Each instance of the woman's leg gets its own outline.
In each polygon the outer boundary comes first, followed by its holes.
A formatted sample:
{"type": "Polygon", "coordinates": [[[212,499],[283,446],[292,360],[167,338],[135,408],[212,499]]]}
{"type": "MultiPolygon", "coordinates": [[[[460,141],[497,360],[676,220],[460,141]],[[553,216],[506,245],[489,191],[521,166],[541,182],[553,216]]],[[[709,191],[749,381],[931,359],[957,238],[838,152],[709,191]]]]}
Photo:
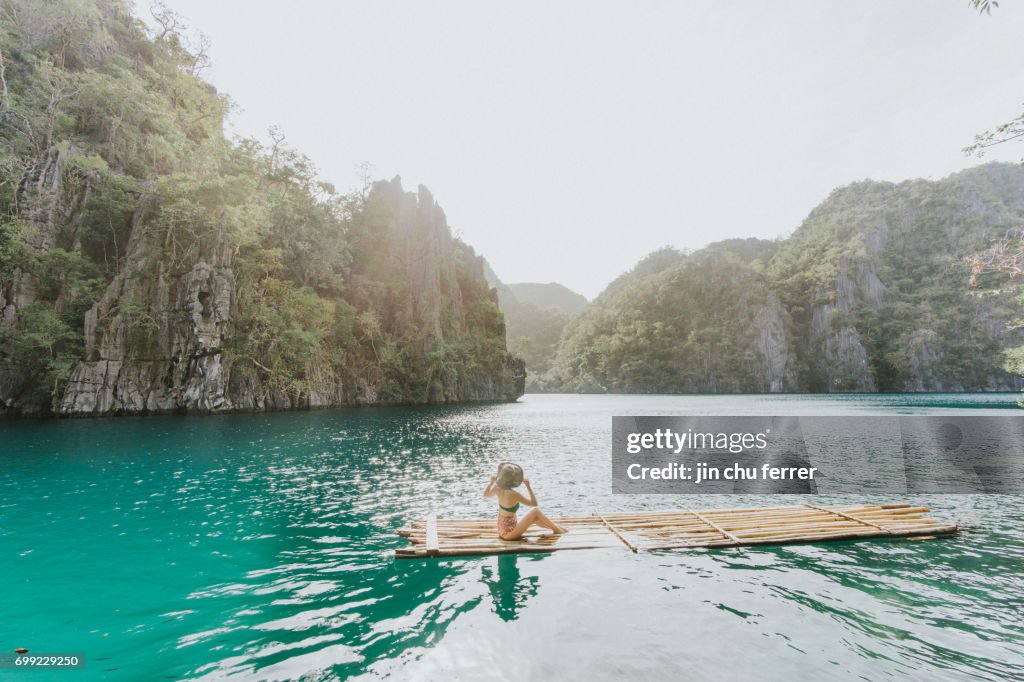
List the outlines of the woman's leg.
{"type": "Polygon", "coordinates": [[[566,533],[567,529],[553,522],[536,507],[525,514],[512,531],[502,537],[505,540],[513,540],[520,539],[525,532],[533,525],[538,525],[551,530],[558,534],[566,533]]]}

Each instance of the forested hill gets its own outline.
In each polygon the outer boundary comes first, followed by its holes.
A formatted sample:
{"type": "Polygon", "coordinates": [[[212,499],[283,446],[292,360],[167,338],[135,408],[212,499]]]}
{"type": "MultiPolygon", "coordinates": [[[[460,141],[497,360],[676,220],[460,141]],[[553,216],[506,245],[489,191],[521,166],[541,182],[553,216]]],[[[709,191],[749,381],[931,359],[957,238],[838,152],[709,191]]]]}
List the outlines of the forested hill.
{"type": "Polygon", "coordinates": [[[587,298],[557,283],[539,284],[532,283],[504,284],[489,266],[485,264],[485,275],[497,293],[500,308],[507,323],[508,347],[514,355],[524,360],[527,377],[525,387],[530,392],[544,391],[542,380],[551,367],[563,332],[568,324],[587,304],[587,298]]]}
{"type": "Polygon", "coordinates": [[[540,308],[552,309],[570,315],[576,315],[584,309],[588,302],[585,297],[558,283],[514,283],[506,285],[511,292],[520,302],[532,304],[540,308]]]}
{"type": "Polygon", "coordinates": [[[777,241],[731,239],[686,255],[668,248],[654,253],[609,286],[566,330],[553,367],[541,381],[547,390],[635,392],[906,391],[1019,390],[1022,381],[1003,370],[1003,351],[1023,342],[1021,331],[1007,329],[1021,311],[1012,288],[999,295],[988,292],[1000,284],[972,289],[964,256],[983,250],[995,239],[1024,225],[1024,168],[1006,164],[987,164],[937,181],[859,182],[834,191],[789,238],[777,241]]]}
{"type": "Polygon", "coordinates": [[[317,177],[309,161],[275,137],[270,145],[228,141],[221,130],[229,101],[201,78],[206,56],[188,49],[172,15],[158,12],[156,32],[149,31],[122,0],[0,0],[0,409],[0,414],[95,414],[286,409],[330,405],[512,400],[523,392],[523,363],[507,353],[503,318],[483,273],[483,259],[451,234],[443,212],[426,188],[407,193],[397,178],[345,196],[317,177]]]}

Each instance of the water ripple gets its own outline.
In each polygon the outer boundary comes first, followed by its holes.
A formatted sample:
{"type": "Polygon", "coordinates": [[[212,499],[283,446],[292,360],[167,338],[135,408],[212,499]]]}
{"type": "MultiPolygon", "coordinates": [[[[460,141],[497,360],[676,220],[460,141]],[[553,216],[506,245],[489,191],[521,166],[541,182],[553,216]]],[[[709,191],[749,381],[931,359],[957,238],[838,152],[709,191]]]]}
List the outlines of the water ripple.
{"type": "MultiPolygon", "coordinates": [[[[1000,411],[1012,398],[958,396],[810,398],[781,397],[531,396],[518,405],[418,409],[380,409],[208,418],[157,418],[1,424],[6,465],[0,475],[0,547],[6,560],[0,586],[6,596],[0,639],[40,651],[80,651],[97,664],[87,670],[106,679],[438,679],[499,679],[509,669],[520,679],[700,678],[733,679],[1010,679],[1024,675],[1024,529],[1024,498],[994,496],[927,496],[908,500],[965,525],[958,537],[926,542],[874,541],[633,555],[615,550],[395,563],[389,552],[404,543],[394,531],[433,508],[442,516],[491,516],[494,504],[479,495],[497,460],[509,458],[524,464],[546,510],[554,514],[665,509],[687,504],[711,507],[783,504],[787,499],[756,495],[692,498],[609,495],[610,426],[612,414],[930,412],[976,404],[1000,411]]],[[[821,497],[817,502],[862,501],[860,497],[821,497]]]]}

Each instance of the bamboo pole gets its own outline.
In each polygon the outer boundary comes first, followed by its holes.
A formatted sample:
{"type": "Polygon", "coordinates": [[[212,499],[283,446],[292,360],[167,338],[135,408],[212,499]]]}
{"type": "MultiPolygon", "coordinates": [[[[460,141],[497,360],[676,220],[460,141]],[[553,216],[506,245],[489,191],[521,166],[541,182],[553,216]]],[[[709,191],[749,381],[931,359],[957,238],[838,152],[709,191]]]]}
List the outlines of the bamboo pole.
{"type": "Polygon", "coordinates": [[[628,540],[617,530],[610,524],[606,518],[601,517],[602,521],[608,529],[610,531],[630,549],[633,553],[637,553],[637,546],[628,540]]]}
{"type": "Polygon", "coordinates": [[[891,532],[889,529],[875,523],[872,523],[861,518],[856,517],[834,509],[826,509],[822,507],[818,507],[817,505],[804,505],[807,507],[829,513],[830,514],[835,514],[844,518],[847,518],[858,523],[862,523],[878,529],[884,532],[891,532]]]}
{"type": "Polygon", "coordinates": [[[739,542],[738,538],[731,533],[725,530],[725,529],[710,521],[703,515],[689,508],[687,510],[709,525],[717,530],[725,536],[736,542],[739,542]]]}
{"type": "MultiPolygon", "coordinates": [[[[865,530],[857,532],[847,532],[809,536],[805,535],[768,537],[752,541],[745,541],[740,543],[724,542],[704,544],[695,544],[690,542],[676,543],[670,543],[648,547],[647,551],[655,551],[686,548],[721,547],[734,546],[752,546],[840,540],[876,537],[888,537],[865,530]]],[[[900,537],[931,536],[955,532],[957,526],[943,526],[941,530],[932,528],[898,533],[893,535],[900,537]]]]}
{"type": "Polygon", "coordinates": [[[426,548],[428,552],[438,553],[439,549],[439,544],[436,515],[432,510],[426,520],[426,548]]]}

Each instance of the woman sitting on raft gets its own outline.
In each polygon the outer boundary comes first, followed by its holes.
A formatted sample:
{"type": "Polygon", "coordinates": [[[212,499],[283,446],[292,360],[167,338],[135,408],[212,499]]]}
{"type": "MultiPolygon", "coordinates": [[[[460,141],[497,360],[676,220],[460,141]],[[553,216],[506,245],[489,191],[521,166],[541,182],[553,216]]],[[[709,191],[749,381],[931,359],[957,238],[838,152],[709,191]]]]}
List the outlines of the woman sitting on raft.
{"type": "Polygon", "coordinates": [[[497,530],[499,538],[506,540],[516,540],[521,538],[528,528],[535,525],[550,529],[556,534],[567,533],[567,529],[555,523],[537,508],[537,499],[529,480],[524,478],[522,467],[512,463],[504,462],[498,465],[497,476],[492,476],[483,494],[484,497],[497,497],[499,508],[497,519],[497,530]],[[517,513],[521,503],[534,508],[527,512],[521,520],[517,520],[517,513]],[[527,498],[514,489],[524,483],[530,498],[527,498]]]}

